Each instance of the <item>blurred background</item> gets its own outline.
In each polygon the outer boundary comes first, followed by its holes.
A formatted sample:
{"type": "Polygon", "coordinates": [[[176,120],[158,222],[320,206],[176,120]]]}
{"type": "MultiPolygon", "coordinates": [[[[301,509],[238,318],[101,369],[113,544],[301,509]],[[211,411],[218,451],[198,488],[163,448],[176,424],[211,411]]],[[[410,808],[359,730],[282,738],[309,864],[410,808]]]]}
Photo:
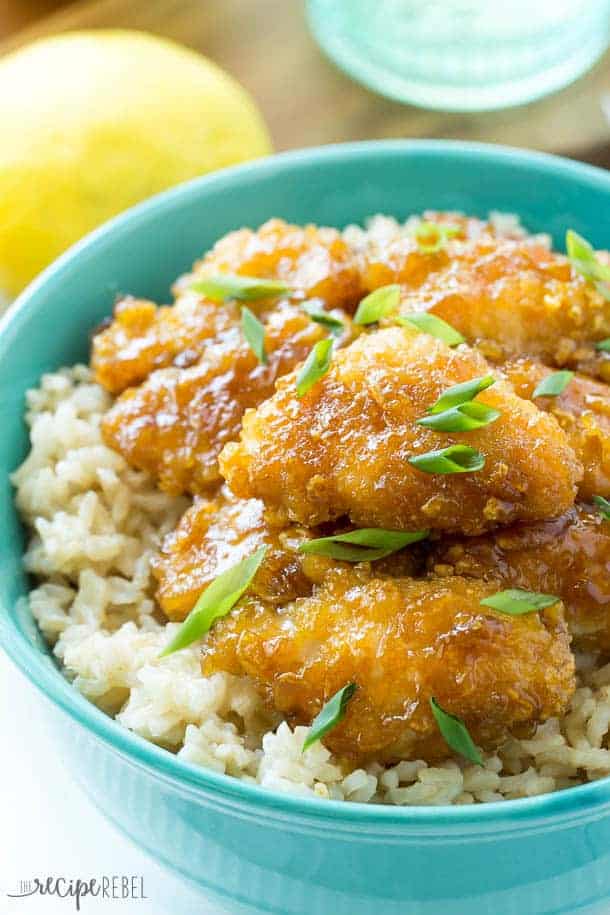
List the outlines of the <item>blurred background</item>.
{"type": "Polygon", "coordinates": [[[610,0],[430,0],[425,4],[404,0],[35,0],[2,0],[0,7],[0,291],[10,299],[65,247],[113,214],[163,188],[218,167],[276,151],[340,141],[396,137],[437,137],[494,142],[554,152],[610,168],[610,56],[607,49],[610,0]],[[128,29],[161,37],[162,43],[118,38],[107,31],[128,29]],[[53,35],[85,30],[84,39],[56,44],[53,35]],[[197,62],[181,48],[166,44],[166,38],[198,53],[197,62]],[[208,65],[201,55],[222,69],[246,91],[208,65]]]}
{"type": "MultiPolygon", "coordinates": [[[[0,39],[5,52],[38,37],[70,29],[126,28],[146,30],[178,41],[205,54],[236,77],[253,96],[267,121],[276,150],[329,142],[382,137],[450,137],[512,144],[563,153],[610,166],[610,128],[606,112],[610,107],[610,55],[603,56],[587,74],[562,91],[530,105],[486,113],[454,114],[425,110],[387,100],[349,79],[324,56],[307,26],[305,0],[89,0],[73,3],[56,0],[2,0],[0,7],[0,39]]],[[[509,3],[484,3],[485,7],[511,7],[509,3]]],[[[541,0],[531,0],[527,7],[534,10],[541,0]]],[[[452,5],[450,0],[441,0],[440,7],[452,5]]],[[[561,6],[559,0],[551,5],[557,11],[561,6]]],[[[576,0],[569,5],[578,11],[579,4],[576,0]]]]}

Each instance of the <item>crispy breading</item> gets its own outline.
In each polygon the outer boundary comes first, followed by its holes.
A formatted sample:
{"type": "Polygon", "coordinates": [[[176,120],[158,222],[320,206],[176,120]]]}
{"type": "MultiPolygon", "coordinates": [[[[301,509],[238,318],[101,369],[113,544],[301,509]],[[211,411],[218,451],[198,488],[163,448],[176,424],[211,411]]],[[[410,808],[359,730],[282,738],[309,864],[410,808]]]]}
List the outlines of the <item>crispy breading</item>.
{"type": "Polygon", "coordinates": [[[91,365],[97,382],[115,395],[129,387],[141,383],[153,370],[172,365],[184,367],[196,363],[208,342],[239,323],[239,310],[233,302],[222,305],[204,300],[201,296],[186,292],[173,306],[157,306],[152,302],[128,296],[117,302],[114,311],[114,318],[110,324],[95,334],[92,343],[91,365]]]}
{"type": "Polygon", "coordinates": [[[182,620],[189,613],[200,594],[217,576],[263,546],[267,546],[267,554],[248,591],[269,602],[288,601],[311,592],[312,582],[303,569],[303,560],[311,567],[315,566],[314,558],[297,553],[297,547],[307,536],[298,528],[281,529],[272,527],[265,521],[263,504],[257,500],[237,500],[226,488],[214,499],[197,498],[181,519],[175,531],[165,538],[159,555],[153,560],[152,571],[158,581],[157,600],[165,613],[171,620],[182,620]]]}
{"type": "Polygon", "coordinates": [[[572,268],[567,258],[527,239],[495,238],[484,232],[478,240],[450,240],[445,248],[434,254],[421,253],[414,238],[404,237],[372,248],[366,257],[363,273],[365,286],[370,290],[389,283],[401,283],[404,292],[400,308],[401,313],[429,311],[453,325],[469,342],[478,344],[486,356],[497,361],[519,355],[532,355],[552,365],[572,367],[610,382],[610,354],[596,351],[595,343],[610,336],[610,309],[606,300],[591,284],[572,268]]]}
{"type": "Polygon", "coordinates": [[[478,396],[479,401],[502,411],[497,422],[469,433],[444,433],[414,424],[449,386],[490,373],[489,365],[478,352],[464,345],[452,350],[439,340],[397,327],[362,336],[344,350],[336,351],[330,370],[299,400],[293,375],[279,381],[275,395],[245,415],[239,443],[227,444],[220,458],[221,470],[234,492],[243,498],[261,498],[270,509],[282,513],[285,519],[312,526],[347,515],[355,526],[406,530],[431,529],[478,534],[493,525],[519,519],[537,520],[557,515],[571,506],[582,469],[555,419],[518,397],[501,380],[478,396]],[[425,473],[408,463],[410,457],[462,443],[479,450],[487,459],[484,468],[477,472],[442,475],[425,473]]]}
{"type": "Polygon", "coordinates": [[[238,327],[227,332],[222,340],[208,346],[198,364],[187,369],[169,368],[154,372],[142,385],[124,392],[103,419],[102,431],[106,444],[120,452],[133,465],[150,473],[158,479],[161,488],[175,495],[185,491],[205,494],[220,482],[217,458],[224,444],[238,436],[244,409],[255,407],[273,393],[276,380],[305,359],[313,345],[328,333],[298,307],[284,302],[271,312],[265,327],[265,346],[268,357],[267,365],[260,364],[238,327]]]}
{"type": "MultiPolygon", "coordinates": [[[[543,396],[535,398],[536,405],[554,416],[566,433],[569,442],[584,469],[584,475],[579,487],[579,497],[588,501],[593,495],[610,496],[610,387],[603,383],[576,373],[560,396],[543,396]]],[[[502,371],[520,397],[531,400],[538,384],[554,370],[524,357],[502,365],[502,371]]]]}
{"type": "MultiPolygon", "coordinates": [[[[128,297],[118,302],[112,323],[96,334],[93,340],[91,361],[97,381],[113,393],[119,393],[129,387],[141,383],[153,370],[174,365],[184,368],[197,362],[209,343],[222,340],[226,331],[239,325],[240,309],[234,302],[216,303],[191,290],[192,284],[203,277],[224,272],[281,280],[291,287],[291,294],[295,301],[319,297],[327,310],[339,307],[352,312],[362,294],[360,272],[353,253],[335,229],[311,226],[299,227],[274,218],[255,231],[244,229],[230,233],[219,241],[209,253],[175,284],[174,292],[177,297],[175,305],[158,307],[151,302],[128,297]]],[[[275,298],[247,303],[264,323],[277,304],[275,298]]]]}
{"type": "Polygon", "coordinates": [[[460,575],[496,583],[499,589],[518,588],[556,595],[563,600],[566,610],[566,619],[574,640],[574,648],[610,652],[610,525],[594,507],[579,505],[558,519],[533,525],[519,524],[480,538],[440,541],[429,560],[431,575],[460,575]]]}
{"type": "Polygon", "coordinates": [[[280,610],[252,599],[215,625],[204,644],[203,672],[207,675],[221,669],[251,677],[271,707],[286,716],[291,723],[309,724],[330,696],[351,681],[358,685],[343,721],[323,739],[328,748],[355,761],[419,758],[438,760],[451,754],[432,716],[429,701],[434,696],[444,709],[463,718],[474,740],[486,748],[496,747],[509,733],[527,733],[536,723],[564,712],[574,689],[574,666],[560,603],[539,614],[511,617],[481,606],[480,601],[494,590],[487,584],[458,577],[435,581],[371,578],[365,570],[347,569],[333,571],[311,597],[299,599],[280,610]]]}
{"type": "Polygon", "coordinates": [[[309,225],[303,227],[290,224],[280,219],[270,219],[256,231],[246,228],[232,232],[220,239],[206,256],[194,266],[190,281],[221,272],[234,273],[282,281],[292,288],[299,298],[322,298],[328,309],[337,308],[352,312],[363,292],[359,267],[352,251],[336,229],[309,225]]]}
{"type": "MultiPolygon", "coordinates": [[[[212,499],[197,498],[181,519],[176,529],[165,538],[159,555],[152,560],[152,571],[158,582],[157,599],[165,614],[172,620],[183,620],[191,610],[200,594],[219,574],[265,545],[268,549],[265,557],[248,592],[271,604],[287,603],[297,597],[310,594],[314,583],[321,583],[328,572],[346,564],[321,555],[298,552],[298,547],[306,540],[327,533],[295,526],[276,528],[265,514],[263,503],[258,500],[238,500],[226,486],[212,499]]],[[[375,573],[407,576],[423,568],[423,558],[418,551],[408,548],[374,563],[375,573]]]]}

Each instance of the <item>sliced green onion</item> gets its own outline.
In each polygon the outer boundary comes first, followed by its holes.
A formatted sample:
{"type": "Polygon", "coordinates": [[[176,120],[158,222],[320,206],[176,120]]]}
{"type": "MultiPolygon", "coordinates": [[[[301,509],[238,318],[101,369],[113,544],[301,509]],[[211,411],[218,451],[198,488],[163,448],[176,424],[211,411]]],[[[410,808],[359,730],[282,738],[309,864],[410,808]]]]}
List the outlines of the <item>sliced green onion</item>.
{"type": "Polygon", "coordinates": [[[323,309],[314,301],[304,301],[301,306],[314,322],[330,328],[331,332],[339,334],[344,330],[345,326],[344,322],[334,316],[323,309]]]}
{"type": "Polygon", "coordinates": [[[610,521],[610,501],[601,496],[595,495],[592,500],[594,504],[598,507],[599,512],[605,521],[610,521]]]}
{"type": "Polygon", "coordinates": [[[574,372],[566,370],[562,370],[553,373],[542,379],[533,392],[533,397],[548,396],[554,397],[562,394],[574,376],[574,372]]]}
{"type": "Polygon", "coordinates": [[[457,384],[447,389],[433,405],[427,408],[429,416],[418,419],[416,424],[444,432],[468,432],[488,425],[499,418],[502,412],[482,404],[473,402],[473,398],[494,384],[495,380],[492,374],[457,384]]]}
{"type": "Polygon", "coordinates": [[[607,338],[601,341],[600,341],[595,344],[595,348],[599,351],[610,352],[610,338],[607,338]]]}
{"type": "Polygon", "coordinates": [[[192,284],[191,289],[204,295],[212,300],[221,302],[233,299],[241,301],[252,301],[264,298],[280,296],[291,291],[290,287],[279,281],[241,275],[236,275],[227,273],[203,278],[198,280],[192,284]]]}
{"type": "Polygon", "coordinates": [[[381,318],[397,309],[400,301],[400,286],[396,284],[392,284],[377,289],[360,301],[358,308],[354,317],[354,323],[361,325],[366,325],[378,322],[381,318]]]}
{"type": "Polygon", "coordinates": [[[413,532],[402,532],[373,528],[368,529],[360,529],[346,533],[307,541],[299,546],[299,552],[323,555],[336,559],[354,562],[371,561],[383,558],[411,544],[426,538],[429,534],[428,530],[413,532]]]}
{"type": "Polygon", "coordinates": [[[309,733],[304,742],[302,748],[302,753],[333,729],[344,717],[347,705],[353,696],[357,688],[357,684],[352,682],[343,687],[326,702],[311,724],[309,733]]]}
{"type": "Polygon", "coordinates": [[[474,743],[463,720],[459,717],[445,711],[433,696],[430,700],[431,709],[441,734],[450,748],[461,755],[473,764],[483,766],[483,760],[480,752],[474,743]]]}
{"type": "Polygon", "coordinates": [[[414,230],[414,235],[421,253],[430,254],[436,253],[445,247],[450,238],[460,234],[461,230],[459,226],[438,223],[427,221],[421,221],[414,230]]]}
{"type": "Polygon", "coordinates": [[[429,452],[409,458],[408,462],[417,469],[423,472],[431,474],[448,474],[474,472],[482,469],[485,464],[485,457],[478,451],[468,446],[462,445],[453,445],[446,448],[429,452]]]}
{"type": "Polygon", "coordinates": [[[265,330],[264,326],[247,306],[243,306],[241,314],[242,331],[246,340],[260,363],[267,364],[267,357],[264,344],[265,330]]]}
{"type": "Polygon", "coordinates": [[[263,547],[253,554],[225,571],[206,587],[171,642],[158,657],[164,657],[176,651],[183,649],[199,639],[208,632],[216,620],[226,615],[242,596],[250,585],[266,554],[268,547],[263,547]]]}
{"type": "Polygon", "coordinates": [[[574,269],[595,286],[596,290],[608,300],[610,300],[610,267],[606,266],[599,260],[593,247],[588,241],[572,230],[568,230],[566,234],[566,247],[567,255],[574,269]]]}
{"type": "Polygon", "coordinates": [[[449,324],[440,318],[428,312],[423,312],[411,314],[396,316],[396,322],[403,326],[412,326],[421,331],[437,338],[441,340],[451,347],[458,345],[465,342],[465,338],[449,324]]]}
{"type": "Polygon", "coordinates": [[[330,367],[332,359],[332,352],[333,342],[331,338],[326,338],[317,342],[313,347],[303,365],[299,371],[296,378],[296,386],[298,398],[304,396],[316,382],[322,378],[328,371],[330,367]]]}
{"type": "Polygon", "coordinates": [[[567,256],[572,261],[586,265],[592,260],[595,260],[595,253],[591,244],[583,237],[570,228],[566,232],[566,236],[565,240],[567,256]]]}
{"type": "Polygon", "coordinates": [[[541,610],[556,603],[561,599],[556,596],[519,589],[509,589],[495,593],[487,598],[481,600],[481,604],[508,615],[520,615],[541,610]]]}
{"type": "Polygon", "coordinates": [[[469,402],[480,393],[495,384],[496,379],[491,375],[486,375],[449,387],[427,411],[430,414],[437,414],[456,406],[469,402]]]}
{"type": "Polygon", "coordinates": [[[496,421],[501,415],[500,411],[478,402],[468,402],[441,412],[418,419],[416,423],[424,427],[444,432],[467,432],[484,427],[496,421]]]}

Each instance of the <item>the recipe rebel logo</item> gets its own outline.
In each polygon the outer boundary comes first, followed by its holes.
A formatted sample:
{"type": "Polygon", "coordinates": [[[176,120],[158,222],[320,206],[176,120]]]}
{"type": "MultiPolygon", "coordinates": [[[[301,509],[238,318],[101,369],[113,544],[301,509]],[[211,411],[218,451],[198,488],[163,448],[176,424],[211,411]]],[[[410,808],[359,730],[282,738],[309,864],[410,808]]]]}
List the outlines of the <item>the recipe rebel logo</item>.
{"type": "Polygon", "coordinates": [[[67,901],[72,900],[77,912],[81,912],[81,904],[87,897],[119,901],[146,900],[143,875],[101,875],[85,879],[56,876],[33,877],[28,879],[19,880],[15,891],[6,893],[7,897],[14,899],[25,899],[36,895],[63,899],[67,901]]]}

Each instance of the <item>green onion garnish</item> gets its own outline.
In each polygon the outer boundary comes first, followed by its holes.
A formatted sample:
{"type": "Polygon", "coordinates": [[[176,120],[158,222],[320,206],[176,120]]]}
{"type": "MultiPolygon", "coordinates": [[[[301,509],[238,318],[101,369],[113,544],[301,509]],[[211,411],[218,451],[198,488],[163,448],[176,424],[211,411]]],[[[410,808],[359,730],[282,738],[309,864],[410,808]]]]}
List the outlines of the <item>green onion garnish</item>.
{"type": "Polygon", "coordinates": [[[354,562],[371,561],[383,558],[411,544],[426,538],[429,534],[428,530],[413,532],[401,532],[374,528],[355,530],[347,533],[306,541],[299,546],[299,552],[323,555],[336,559],[354,562]]]}
{"type": "Polygon", "coordinates": [[[242,306],[241,316],[242,331],[246,340],[260,363],[267,364],[267,357],[264,344],[265,330],[264,326],[247,306],[242,306]]]}
{"type": "Polygon", "coordinates": [[[204,295],[214,301],[223,302],[232,299],[243,301],[252,301],[264,298],[280,296],[291,291],[289,286],[279,281],[241,275],[235,275],[226,273],[202,278],[192,284],[191,289],[204,295]]]}
{"type": "Polygon", "coordinates": [[[483,766],[483,760],[480,752],[474,743],[463,720],[457,716],[446,712],[439,704],[433,696],[430,700],[431,709],[441,734],[450,748],[464,757],[473,764],[483,766]]]}
{"type": "Polygon", "coordinates": [[[480,452],[466,445],[453,445],[446,448],[429,452],[409,458],[408,462],[417,469],[423,472],[431,474],[448,474],[472,472],[481,470],[485,464],[485,457],[480,452]]]}
{"type": "Polygon", "coordinates": [[[473,402],[473,398],[494,384],[495,380],[492,374],[457,384],[447,389],[433,405],[427,408],[427,413],[432,415],[415,420],[418,425],[444,432],[468,432],[485,426],[497,420],[501,414],[500,411],[479,403],[473,402]]]}
{"type": "Polygon", "coordinates": [[[267,547],[262,547],[249,557],[239,562],[221,574],[205,588],[173,639],[158,657],[164,657],[174,652],[185,648],[208,632],[216,620],[226,615],[243,595],[251,583],[266,554],[267,547]]]}
{"type": "Polygon", "coordinates": [[[605,521],[610,521],[610,501],[599,495],[594,495],[592,501],[597,507],[602,517],[605,521]]]}
{"type": "Polygon", "coordinates": [[[458,345],[465,342],[465,338],[449,324],[440,318],[428,312],[423,312],[411,314],[396,316],[396,322],[403,326],[412,326],[423,332],[435,337],[441,340],[451,347],[458,345]]]}
{"type": "Polygon", "coordinates": [[[301,306],[314,322],[329,328],[333,334],[340,334],[345,328],[344,322],[324,310],[314,301],[304,301],[301,306]]]}
{"type": "Polygon", "coordinates": [[[509,589],[495,593],[487,598],[481,600],[481,604],[506,614],[515,616],[537,611],[553,605],[561,599],[553,595],[528,591],[521,589],[509,589]]]}
{"type": "Polygon", "coordinates": [[[554,397],[562,394],[572,379],[574,375],[573,371],[564,370],[553,373],[542,379],[533,392],[533,397],[547,396],[554,397]]]}
{"type": "Polygon", "coordinates": [[[607,338],[601,341],[600,341],[595,344],[595,348],[599,351],[610,352],[610,338],[607,338]]]}
{"type": "Polygon", "coordinates": [[[328,371],[330,367],[332,359],[332,352],[333,342],[331,338],[325,338],[317,342],[313,347],[303,365],[299,371],[296,378],[296,386],[298,398],[304,396],[316,382],[324,376],[328,371]]]}
{"type": "Polygon", "coordinates": [[[437,414],[456,406],[469,402],[480,393],[495,384],[496,379],[491,375],[481,376],[449,387],[437,400],[432,406],[427,408],[428,414],[437,414]]]}
{"type": "Polygon", "coordinates": [[[573,268],[587,280],[593,284],[598,292],[608,300],[610,300],[610,268],[600,262],[591,244],[585,239],[572,230],[568,230],[566,234],[566,247],[567,255],[573,268]]]}
{"type": "Polygon", "coordinates": [[[441,412],[418,419],[416,423],[421,426],[443,432],[469,432],[486,426],[496,421],[501,415],[500,411],[478,402],[468,402],[441,412]]]}
{"type": "Polygon", "coordinates": [[[443,224],[427,221],[421,221],[414,230],[414,235],[421,253],[430,254],[436,253],[446,246],[448,240],[461,232],[460,227],[455,225],[443,224]]]}
{"type": "Polygon", "coordinates": [[[381,318],[395,310],[398,306],[400,301],[400,286],[396,284],[381,287],[372,292],[360,301],[358,308],[354,317],[354,323],[361,325],[366,325],[378,322],[381,318]]]}
{"type": "Polygon", "coordinates": [[[306,751],[310,746],[319,740],[337,725],[344,717],[347,705],[353,696],[357,688],[357,684],[352,682],[343,687],[326,702],[311,724],[309,733],[302,746],[302,752],[306,751]]]}

